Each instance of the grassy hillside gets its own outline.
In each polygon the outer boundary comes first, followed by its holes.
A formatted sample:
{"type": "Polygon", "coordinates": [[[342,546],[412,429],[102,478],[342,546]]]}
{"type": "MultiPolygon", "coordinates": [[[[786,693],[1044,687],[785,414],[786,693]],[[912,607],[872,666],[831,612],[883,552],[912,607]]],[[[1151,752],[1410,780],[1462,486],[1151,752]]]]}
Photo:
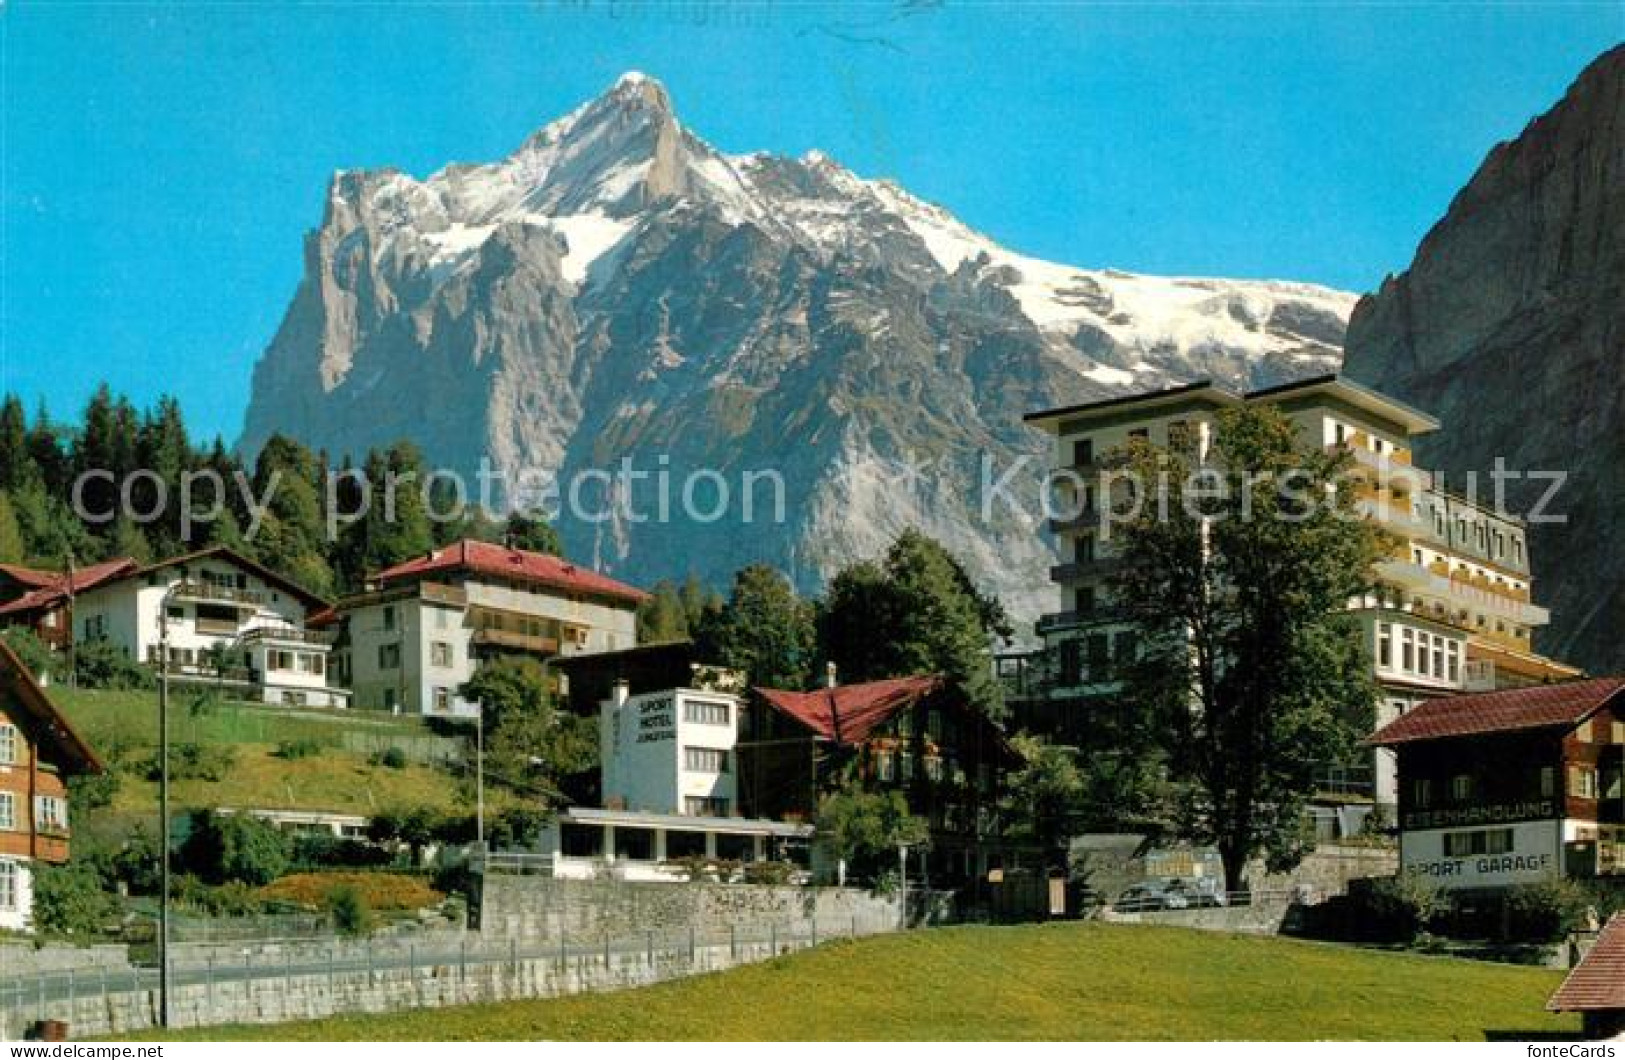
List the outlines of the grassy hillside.
{"type": "MultiPolygon", "coordinates": [[[[355,712],[300,710],[200,699],[195,692],[178,690],[171,701],[171,744],[230,745],[235,762],[219,781],[176,780],[172,793],[176,807],[248,806],[371,814],[379,809],[426,805],[451,809],[460,794],[448,771],[423,764],[452,745],[445,737],[435,735],[421,720],[355,712]],[[377,764],[375,753],[395,746],[413,760],[399,769],[377,764]],[[304,758],[283,758],[277,752],[280,744],[302,742],[319,748],[304,758]]],[[[144,779],[143,764],[153,759],[158,737],[157,692],[77,690],[56,687],[50,693],[78,729],[105,759],[120,764],[120,783],[109,816],[116,819],[152,813],[157,801],[157,785],[144,779]]]]}
{"type": "Polygon", "coordinates": [[[1362,950],[1273,938],[1227,936],[1172,928],[1068,923],[1036,927],[954,928],[831,944],[819,950],[727,972],[625,993],[342,1018],[270,1027],[213,1028],[181,1036],[201,1040],[695,1040],[1027,1039],[1294,1040],[1329,1039],[1440,1040],[1577,1033],[1577,1019],[1547,1015],[1542,1006],[1562,977],[1549,971],[1362,950]]]}

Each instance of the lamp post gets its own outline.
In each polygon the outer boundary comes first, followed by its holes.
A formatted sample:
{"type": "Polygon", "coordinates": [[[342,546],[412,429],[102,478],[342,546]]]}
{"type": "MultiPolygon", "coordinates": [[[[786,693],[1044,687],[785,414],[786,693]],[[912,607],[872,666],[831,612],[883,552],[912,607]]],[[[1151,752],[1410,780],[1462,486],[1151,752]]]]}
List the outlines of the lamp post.
{"type": "Polygon", "coordinates": [[[908,926],[908,888],[907,869],[908,845],[900,843],[898,848],[899,854],[900,876],[900,930],[906,930],[908,926]]]}
{"type": "Polygon", "coordinates": [[[178,584],[165,593],[159,607],[159,697],[161,881],[159,919],[160,1000],[159,1007],[159,1023],[166,1028],[170,1026],[171,972],[170,945],[171,848],[170,805],[169,682],[169,634],[168,607],[180,588],[178,584]]]}

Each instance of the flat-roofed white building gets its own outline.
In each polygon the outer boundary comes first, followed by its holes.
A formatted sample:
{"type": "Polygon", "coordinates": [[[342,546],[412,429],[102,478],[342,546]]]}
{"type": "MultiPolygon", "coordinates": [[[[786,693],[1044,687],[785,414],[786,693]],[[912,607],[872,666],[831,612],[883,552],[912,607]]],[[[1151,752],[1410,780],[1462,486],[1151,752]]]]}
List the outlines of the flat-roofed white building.
{"type": "Polygon", "coordinates": [[[738,696],[724,691],[678,688],[629,696],[626,684],[617,684],[612,698],[601,705],[600,726],[603,801],[608,808],[649,813],[721,818],[738,813],[737,762],[735,756],[741,703],[738,696]]]}

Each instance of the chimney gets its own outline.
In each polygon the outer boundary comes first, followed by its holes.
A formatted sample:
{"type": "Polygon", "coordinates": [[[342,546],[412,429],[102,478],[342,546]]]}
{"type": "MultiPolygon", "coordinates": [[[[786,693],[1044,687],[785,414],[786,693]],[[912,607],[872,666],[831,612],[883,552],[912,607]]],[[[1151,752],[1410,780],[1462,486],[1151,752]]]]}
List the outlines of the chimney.
{"type": "Polygon", "coordinates": [[[825,685],[827,689],[833,689],[837,687],[838,683],[838,670],[835,661],[827,661],[825,669],[825,685]]]}
{"type": "Polygon", "coordinates": [[[625,704],[629,696],[629,682],[624,678],[618,678],[613,682],[611,699],[615,706],[621,706],[625,704]]]}

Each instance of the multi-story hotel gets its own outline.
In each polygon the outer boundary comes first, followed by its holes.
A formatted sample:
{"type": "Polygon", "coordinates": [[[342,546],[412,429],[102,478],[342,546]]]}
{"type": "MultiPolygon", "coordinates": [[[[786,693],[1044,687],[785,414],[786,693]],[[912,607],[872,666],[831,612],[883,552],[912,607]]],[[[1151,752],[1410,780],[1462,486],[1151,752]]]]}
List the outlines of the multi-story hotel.
{"type": "Polygon", "coordinates": [[[353,691],[357,707],[418,714],[473,716],[478,708],[458,694],[483,657],[524,653],[544,660],[573,653],[610,651],[632,647],[636,641],[636,610],[646,593],[560,558],[467,539],[379,572],[366,593],[343,600],[322,623],[340,627],[336,666],[353,691]]]}
{"type": "MultiPolygon", "coordinates": [[[[1522,522],[1447,489],[1433,474],[1412,464],[1411,439],[1439,428],[1435,418],[1346,379],[1325,376],[1241,395],[1210,382],[1031,414],[1026,420],[1054,436],[1059,505],[1073,516],[1050,521],[1063,556],[1051,572],[1060,594],[1060,609],[1037,624],[1046,650],[1034,656],[1000,660],[1007,677],[1018,684],[1017,704],[1030,726],[1085,747],[1097,712],[1115,708],[1120,663],[1134,654],[1136,633],[1110,599],[1108,584],[1114,560],[1097,495],[1114,454],[1139,437],[1164,446],[1176,440],[1206,455],[1219,410],[1255,403],[1277,407],[1295,424],[1307,446],[1336,447],[1351,454],[1359,510],[1391,533],[1395,551],[1379,566],[1379,591],[1350,603],[1361,619],[1383,695],[1377,722],[1385,723],[1433,697],[1460,691],[1502,688],[1573,678],[1579,672],[1534,652],[1532,632],[1548,622],[1548,611],[1533,603],[1526,529],[1522,522]]],[[[1356,828],[1366,797],[1392,810],[1396,795],[1393,756],[1379,751],[1372,765],[1327,766],[1321,783],[1335,806],[1324,827],[1333,832],[1356,828]]]]}

